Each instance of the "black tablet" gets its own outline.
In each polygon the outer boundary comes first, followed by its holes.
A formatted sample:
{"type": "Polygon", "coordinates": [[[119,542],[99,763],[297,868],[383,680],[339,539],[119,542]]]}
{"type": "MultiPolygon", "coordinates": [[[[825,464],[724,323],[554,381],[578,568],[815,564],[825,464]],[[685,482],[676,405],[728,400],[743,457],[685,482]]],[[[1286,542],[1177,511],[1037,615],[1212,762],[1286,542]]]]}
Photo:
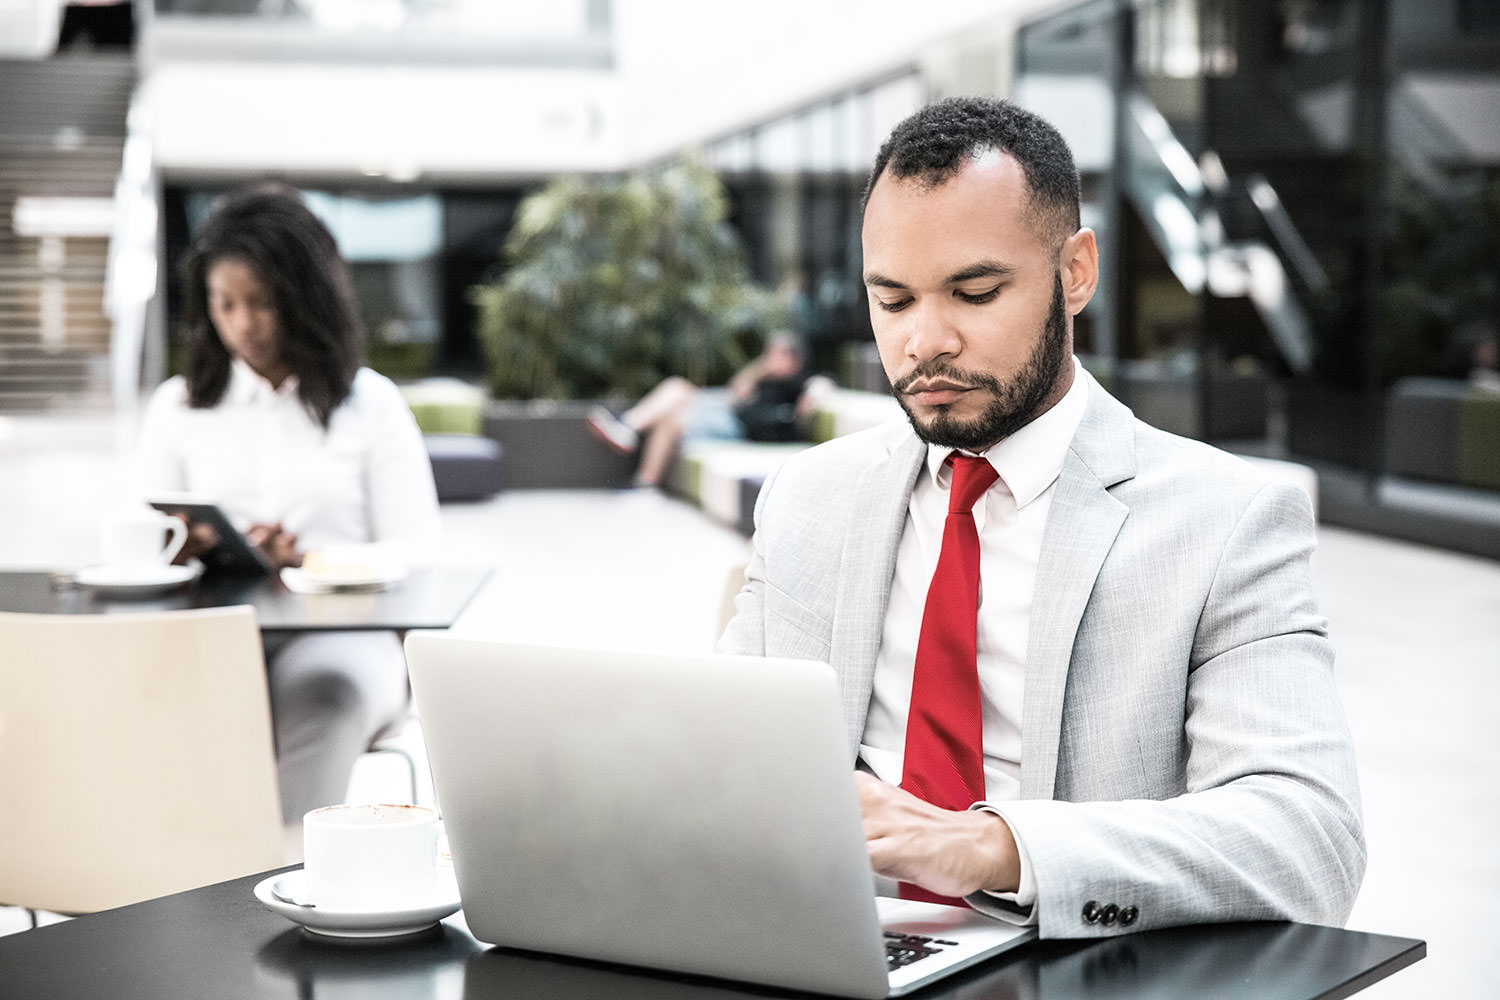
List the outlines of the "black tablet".
{"type": "Polygon", "coordinates": [[[262,574],[270,572],[271,568],[261,551],[248,543],[243,534],[234,527],[222,510],[215,504],[189,498],[163,496],[147,500],[151,506],[166,513],[185,517],[189,525],[204,524],[210,526],[219,539],[217,546],[198,556],[205,566],[205,573],[241,574],[262,574]]]}

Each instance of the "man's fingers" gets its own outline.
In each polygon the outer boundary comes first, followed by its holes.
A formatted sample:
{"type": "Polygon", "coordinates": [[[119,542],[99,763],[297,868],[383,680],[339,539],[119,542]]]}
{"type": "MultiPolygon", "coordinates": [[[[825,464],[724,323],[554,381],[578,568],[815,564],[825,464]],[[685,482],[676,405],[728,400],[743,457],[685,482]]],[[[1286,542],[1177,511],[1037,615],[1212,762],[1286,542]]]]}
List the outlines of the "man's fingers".
{"type": "Polygon", "coordinates": [[[878,875],[915,883],[943,895],[961,896],[980,888],[1013,889],[1019,874],[1015,845],[1006,822],[991,813],[945,810],[862,772],[854,775],[862,812],[863,828],[871,867],[878,875]]]}

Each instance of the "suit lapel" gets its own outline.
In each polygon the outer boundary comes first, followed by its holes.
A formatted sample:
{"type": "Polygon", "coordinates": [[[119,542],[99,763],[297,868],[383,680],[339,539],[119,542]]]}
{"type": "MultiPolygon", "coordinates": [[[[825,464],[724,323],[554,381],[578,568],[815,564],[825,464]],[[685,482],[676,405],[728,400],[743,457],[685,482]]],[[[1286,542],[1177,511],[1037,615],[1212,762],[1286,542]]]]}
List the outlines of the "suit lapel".
{"type": "Polygon", "coordinates": [[[843,545],[830,658],[838,674],[852,748],[857,751],[871,694],[876,661],[881,642],[899,542],[905,525],[911,491],[926,454],[926,446],[913,434],[907,432],[886,458],[865,470],[854,485],[850,519],[843,545]]]}
{"type": "Polygon", "coordinates": [[[1022,729],[1021,797],[1051,799],[1056,782],[1061,725],[1069,663],[1083,613],[1102,566],[1130,509],[1109,493],[1110,488],[1134,476],[1133,414],[1090,379],[1088,404],[1060,473],[1044,535],[1035,583],[1025,677],[1022,729]]]}

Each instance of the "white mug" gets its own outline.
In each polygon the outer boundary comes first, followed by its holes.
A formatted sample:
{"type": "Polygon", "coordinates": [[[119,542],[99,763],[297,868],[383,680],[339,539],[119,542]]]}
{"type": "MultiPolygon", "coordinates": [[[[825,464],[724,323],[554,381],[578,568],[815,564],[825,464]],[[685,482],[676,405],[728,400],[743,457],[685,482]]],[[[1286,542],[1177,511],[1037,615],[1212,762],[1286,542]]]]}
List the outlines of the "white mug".
{"type": "Polygon", "coordinates": [[[322,807],[308,812],[303,819],[304,875],[307,901],[319,908],[343,912],[387,912],[427,904],[434,895],[439,828],[438,814],[430,807],[402,804],[345,804],[322,807]]]}
{"type": "Polygon", "coordinates": [[[149,508],[143,507],[116,512],[105,519],[100,526],[100,539],[104,565],[121,569],[144,570],[169,563],[177,556],[187,538],[187,525],[180,519],[149,508]]]}

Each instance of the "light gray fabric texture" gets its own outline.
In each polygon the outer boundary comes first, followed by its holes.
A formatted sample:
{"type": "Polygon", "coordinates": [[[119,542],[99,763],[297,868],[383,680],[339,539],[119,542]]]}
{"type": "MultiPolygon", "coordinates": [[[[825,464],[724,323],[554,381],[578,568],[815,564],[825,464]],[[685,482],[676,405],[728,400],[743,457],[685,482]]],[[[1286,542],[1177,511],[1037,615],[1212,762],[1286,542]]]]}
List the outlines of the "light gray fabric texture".
{"type": "Polygon", "coordinates": [[[309,810],[346,801],[353,766],[375,736],[405,710],[408,692],[404,653],[397,633],[389,631],[334,631],[272,636],[265,641],[269,687],[284,821],[297,823],[309,810]]]}
{"type": "MultiPolygon", "coordinates": [[[[1176,924],[1247,919],[1285,919],[1339,925],[1346,919],[1364,874],[1365,850],[1353,745],[1332,675],[1333,651],[1313,593],[1308,562],[1316,540],[1311,502],[1299,489],[1264,479],[1250,464],[1205,445],[1150,428],[1088,378],[1089,403],[1057,483],[1035,582],[1024,690],[1020,801],[998,803],[1026,844],[1038,887],[1037,920],[1042,937],[1101,936],[1176,924]],[[1081,916],[1090,901],[1139,911],[1133,924],[1089,922],[1081,916]]],[[[900,534],[926,448],[903,421],[836,439],[790,458],[765,485],[757,502],[754,550],[734,616],[720,642],[722,651],[829,661],[840,678],[852,764],[862,734],[900,534]]],[[[975,895],[976,908],[1000,911],[975,895]]]]}

